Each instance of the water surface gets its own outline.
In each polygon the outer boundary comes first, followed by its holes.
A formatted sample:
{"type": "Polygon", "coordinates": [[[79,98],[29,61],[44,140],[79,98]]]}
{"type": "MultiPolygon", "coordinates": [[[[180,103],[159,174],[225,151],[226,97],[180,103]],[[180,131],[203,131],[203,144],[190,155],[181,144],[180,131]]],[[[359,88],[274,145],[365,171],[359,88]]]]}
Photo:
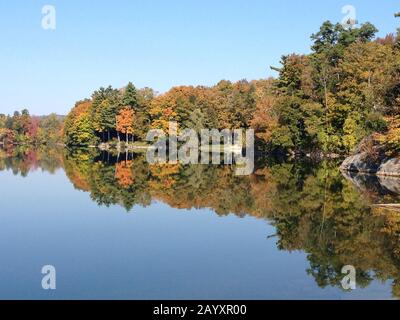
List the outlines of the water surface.
{"type": "Polygon", "coordinates": [[[343,175],[335,162],[311,163],[307,161],[258,161],[257,171],[252,176],[236,177],[231,166],[148,165],[141,154],[118,157],[94,152],[57,150],[14,150],[0,152],[0,175],[2,200],[0,204],[0,250],[1,254],[0,299],[306,299],[387,299],[400,297],[400,212],[373,206],[380,203],[399,203],[395,180],[383,181],[373,177],[343,175]],[[357,270],[357,289],[349,292],[342,289],[340,281],[343,277],[340,269],[345,265],[354,265],[357,270]],[[43,290],[41,268],[45,265],[54,265],[57,273],[57,290],[43,290]]]}

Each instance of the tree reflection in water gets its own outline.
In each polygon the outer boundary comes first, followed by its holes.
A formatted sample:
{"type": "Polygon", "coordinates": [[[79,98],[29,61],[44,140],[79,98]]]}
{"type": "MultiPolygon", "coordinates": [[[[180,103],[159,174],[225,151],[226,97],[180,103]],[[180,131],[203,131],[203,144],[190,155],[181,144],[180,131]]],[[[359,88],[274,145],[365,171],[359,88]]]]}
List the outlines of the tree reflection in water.
{"type": "Polygon", "coordinates": [[[94,150],[14,149],[0,152],[0,170],[12,169],[13,173],[25,176],[32,170],[40,169],[51,173],[62,167],[75,188],[90,193],[91,199],[101,205],[109,206],[117,204],[132,212],[135,205],[148,206],[153,201],[161,201],[176,209],[210,208],[219,216],[234,214],[240,216],[249,215],[266,220],[276,227],[277,245],[280,250],[292,251],[299,250],[306,252],[310,265],[307,272],[314,277],[320,287],[333,286],[340,287],[341,269],[344,265],[354,265],[357,269],[357,286],[367,287],[373,279],[393,280],[392,290],[395,297],[400,297],[400,214],[396,211],[372,205],[379,203],[398,203],[400,198],[396,193],[400,182],[396,180],[379,180],[375,177],[358,176],[343,174],[339,171],[339,161],[324,161],[316,164],[309,161],[289,161],[285,162],[268,159],[266,164],[259,158],[256,172],[250,176],[235,176],[232,166],[164,164],[148,165],[143,154],[130,154],[119,156],[94,150]]]}

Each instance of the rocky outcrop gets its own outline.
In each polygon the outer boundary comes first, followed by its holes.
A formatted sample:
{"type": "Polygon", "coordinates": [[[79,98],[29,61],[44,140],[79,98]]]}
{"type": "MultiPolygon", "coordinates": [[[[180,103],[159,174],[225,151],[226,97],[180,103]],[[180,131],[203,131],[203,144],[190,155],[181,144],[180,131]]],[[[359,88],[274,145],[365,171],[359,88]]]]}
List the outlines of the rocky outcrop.
{"type": "Polygon", "coordinates": [[[379,157],[376,159],[370,156],[365,152],[364,152],[349,157],[345,159],[340,168],[347,171],[374,174],[379,176],[383,176],[400,177],[400,158],[390,158],[383,156],[379,157]]]}

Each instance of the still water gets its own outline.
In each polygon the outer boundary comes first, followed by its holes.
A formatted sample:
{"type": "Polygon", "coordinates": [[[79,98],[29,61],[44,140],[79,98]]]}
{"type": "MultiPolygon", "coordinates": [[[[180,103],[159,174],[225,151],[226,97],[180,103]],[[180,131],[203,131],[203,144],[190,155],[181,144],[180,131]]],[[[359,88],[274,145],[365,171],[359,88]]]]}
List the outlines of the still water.
{"type": "Polygon", "coordinates": [[[360,176],[347,177],[338,170],[338,162],[311,163],[307,161],[259,161],[255,172],[252,176],[236,177],[231,166],[148,165],[141,154],[119,156],[82,151],[69,153],[65,150],[15,150],[0,152],[1,201],[0,206],[0,299],[340,299],[390,299],[400,297],[400,215],[398,211],[374,206],[378,204],[399,203],[400,180],[360,176]],[[357,272],[357,288],[352,291],[342,290],[343,265],[353,265],[357,272]],[[56,267],[56,290],[43,290],[41,269],[45,264],[56,267]]]}

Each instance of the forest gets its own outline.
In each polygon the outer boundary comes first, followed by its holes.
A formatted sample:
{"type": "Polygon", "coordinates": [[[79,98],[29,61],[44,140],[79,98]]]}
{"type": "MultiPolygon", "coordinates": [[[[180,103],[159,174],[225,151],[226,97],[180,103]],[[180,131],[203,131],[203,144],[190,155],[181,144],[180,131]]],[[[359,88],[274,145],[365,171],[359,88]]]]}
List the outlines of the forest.
{"type": "Polygon", "coordinates": [[[16,111],[12,116],[8,115],[0,114],[0,144],[5,148],[11,148],[16,145],[34,146],[49,145],[54,145],[62,142],[63,130],[63,121],[64,117],[55,114],[51,114],[48,116],[31,116],[26,108],[25,109],[20,112],[16,111]]]}
{"type": "Polygon", "coordinates": [[[356,28],[348,28],[326,21],[312,37],[311,53],[306,55],[291,54],[281,57],[281,67],[270,67],[280,74],[277,78],[232,82],[224,80],[212,87],[198,86],[178,86],[161,95],[149,88],[138,89],[131,83],[121,89],[101,88],[93,93],[90,99],[77,102],[66,118],[64,128],[64,141],[67,146],[85,147],[105,142],[111,144],[122,143],[126,144],[144,140],[148,129],[167,129],[168,121],[177,121],[179,128],[212,129],[254,128],[258,145],[262,150],[269,152],[280,151],[303,154],[312,152],[345,155],[361,147],[369,150],[378,145],[383,147],[386,152],[395,154],[400,151],[400,30],[383,38],[376,38],[377,29],[371,23],[365,23],[356,28]]]}
{"type": "Polygon", "coordinates": [[[69,147],[95,147],[104,142],[107,146],[125,147],[133,143],[144,142],[149,129],[167,129],[170,121],[177,122],[179,130],[187,128],[199,129],[255,129],[257,149],[266,152],[280,152],[298,154],[346,155],[360,149],[372,152],[376,146],[388,153],[396,155],[400,152],[400,30],[383,38],[376,38],[378,30],[370,23],[365,23],[356,28],[348,28],[326,21],[311,37],[312,45],[310,54],[291,54],[282,56],[280,67],[270,67],[278,73],[278,77],[251,81],[245,80],[234,82],[223,80],[213,86],[182,86],[174,87],[161,95],[150,88],[137,89],[131,82],[123,88],[102,87],[94,92],[91,97],[77,102],[66,117],[52,115],[44,117],[31,116],[26,109],[11,116],[0,115],[0,144],[5,145],[35,145],[61,143],[69,147]]]}

